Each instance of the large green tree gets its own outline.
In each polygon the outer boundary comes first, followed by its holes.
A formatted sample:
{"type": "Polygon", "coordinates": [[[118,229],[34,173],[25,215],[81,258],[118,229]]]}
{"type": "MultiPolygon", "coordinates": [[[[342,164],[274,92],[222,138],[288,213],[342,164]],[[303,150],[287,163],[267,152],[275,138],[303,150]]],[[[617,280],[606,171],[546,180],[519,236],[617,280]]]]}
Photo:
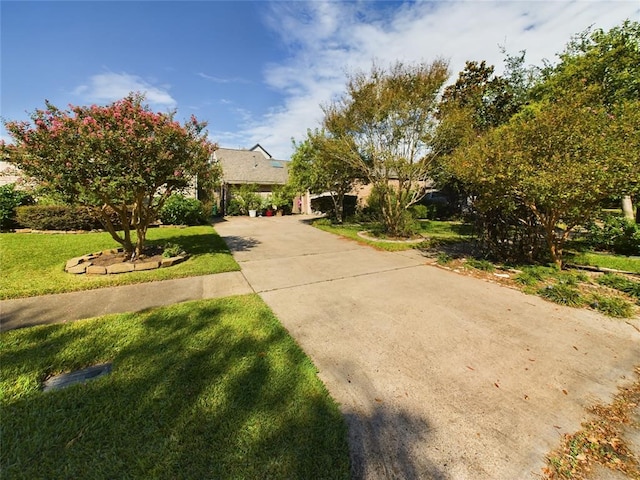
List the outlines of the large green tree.
{"type": "Polygon", "coordinates": [[[297,144],[294,140],[295,151],[291,158],[291,162],[289,167],[290,183],[295,190],[302,193],[308,191],[313,194],[330,193],[333,204],[336,220],[341,223],[344,219],[344,197],[356,186],[363,173],[357,169],[357,163],[343,160],[350,155],[351,149],[345,149],[345,143],[335,139],[322,130],[308,131],[305,139],[297,144]]]}
{"type": "Polygon", "coordinates": [[[340,145],[339,151],[342,161],[351,163],[379,193],[383,226],[388,234],[399,236],[407,234],[408,207],[421,199],[426,193],[429,177],[429,164],[434,156],[433,143],[437,122],[436,115],[438,97],[449,74],[447,63],[440,59],[429,64],[423,63],[414,65],[396,64],[387,69],[374,65],[369,73],[358,73],[349,78],[345,94],[339,99],[324,107],[325,116],[323,126],[328,135],[340,145]]]}
{"type": "MultiPolygon", "coordinates": [[[[555,100],[578,93],[588,103],[596,107],[603,106],[613,115],[620,115],[620,110],[628,109],[628,103],[640,101],[640,22],[628,20],[607,31],[600,29],[587,29],[574,37],[559,56],[559,61],[556,65],[548,64],[542,71],[542,80],[533,91],[537,98],[555,100]]],[[[640,179],[636,178],[629,182],[616,194],[622,198],[626,215],[632,218],[631,195],[640,196],[640,179]]],[[[640,223],[640,209],[638,207],[636,221],[640,223]]],[[[640,162],[640,152],[637,151],[636,162],[640,162]]]]}
{"type": "Polygon", "coordinates": [[[142,254],[148,225],[155,220],[166,199],[174,192],[184,188],[199,176],[204,180],[216,173],[207,164],[215,146],[207,140],[205,125],[193,117],[183,125],[173,119],[174,114],[156,113],[143,103],[143,96],[131,94],[125,98],[106,106],[71,106],[68,112],[46,102],[46,109],[40,109],[31,114],[31,122],[5,122],[6,127],[15,142],[15,153],[10,158],[25,174],[34,178],[44,186],[62,195],[70,202],[99,207],[103,224],[112,237],[132,256],[142,254]],[[116,230],[110,219],[110,210],[116,211],[123,231],[116,230]]]}
{"type": "Polygon", "coordinates": [[[467,61],[463,70],[459,72],[458,77],[454,83],[447,86],[443,93],[438,112],[439,122],[435,139],[436,150],[440,153],[433,163],[432,175],[442,190],[450,192],[457,192],[458,200],[463,202],[470,192],[465,192],[462,184],[447,167],[448,156],[458,147],[473,142],[485,132],[506,122],[527,102],[531,85],[535,77],[534,69],[525,66],[525,52],[521,51],[518,55],[505,55],[503,75],[496,75],[493,67],[485,62],[467,61]]]}
{"type": "MultiPolygon", "coordinates": [[[[456,150],[451,159],[450,169],[475,193],[474,207],[481,213],[497,209],[508,212],[523,212],[524,216],[532,215],[536,220],[550,257],[558,265],[562,264],[563,246],[572,230],[594,215],[603,200],[625,185],[630,177],[640,177],[640,165],[632,160],[640,145],[640,132],[637,128],[640,112],[637,103],[630,103],[615,117],[603,107],[593,107],[583,98],[572,96],[553,102],[538,102],[527,107],[505,124],[490,131],[476,141],[456,150]]],[[[524,217],[519,220],[525,224],[529,218],[524,217]]]]}

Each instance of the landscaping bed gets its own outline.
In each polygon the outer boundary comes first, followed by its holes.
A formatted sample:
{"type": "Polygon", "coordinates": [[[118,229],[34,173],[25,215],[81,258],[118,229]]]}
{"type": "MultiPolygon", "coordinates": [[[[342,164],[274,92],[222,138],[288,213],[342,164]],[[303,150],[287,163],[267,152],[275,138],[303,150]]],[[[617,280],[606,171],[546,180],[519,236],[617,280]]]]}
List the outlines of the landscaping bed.
{"type": "Polygon", "coordinates": [[[189,256],[188,260],[172,267],[145,271],[135,271],[120,275],[72,275],[65,272],[65,266],[70,259],[83,256],[89,252],[97,252],[115,248],[113,238],[107,233],[87,233],[83,235],[27,234],[10,233],[0,235],[0,250],[3,274],[0,278],[0,299],[27,297],[53,293],[59,293],[177,278],[240,270],[224,242],[211,226],[196,226],[184,228],[155,228],[148,231],[147,237],[149,246],[165,247],[170,244],[189,256]]]}

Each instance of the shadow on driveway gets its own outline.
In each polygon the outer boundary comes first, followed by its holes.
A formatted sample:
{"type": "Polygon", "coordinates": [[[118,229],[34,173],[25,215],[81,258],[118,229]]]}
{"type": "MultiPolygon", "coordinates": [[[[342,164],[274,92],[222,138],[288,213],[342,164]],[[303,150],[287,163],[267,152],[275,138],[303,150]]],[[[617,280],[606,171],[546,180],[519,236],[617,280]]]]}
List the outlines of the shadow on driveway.
{"type": "Polygon", "coordinates": [[[232,252],[244,252],[249,251],[254,248],[261,243],[260,241],[250,237],[232,236],[222,236],[222,238],[232,252]]]}
{"type": "Polygon", "coordinates": [[[344,414],[348,426],[351,463],[352,480],[363,480],[369,478],[378,478],[412,480],[424,479],[443,480],[448,477],[426,457],[423,452],[418,452],[419,445],[428,444],[431,428],[425,420],[406,411],[394,411],[383,405],[378,405],[369,416],[356,412],[344,414]]]}

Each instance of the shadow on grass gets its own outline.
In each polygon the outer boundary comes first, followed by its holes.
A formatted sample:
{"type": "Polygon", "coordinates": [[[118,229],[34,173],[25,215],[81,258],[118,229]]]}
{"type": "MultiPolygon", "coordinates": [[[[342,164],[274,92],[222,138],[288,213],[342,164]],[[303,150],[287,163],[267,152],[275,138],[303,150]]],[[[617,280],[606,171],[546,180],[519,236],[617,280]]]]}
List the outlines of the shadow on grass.
{"type": "Polygon", "coordinates": [[[148,245],[164,245],[168,243],[173,243],[181,247],[183,250],[191,255],[195,255],[211,253],[229,253],[229,250],[223,239],[216,233],[211,233],[184,235],[176,235],[167,237],[160,239],[153,239],[148,241],[148,245]]]}
{"type": "Polygon", "coordinates": [[[272,315],[255,297],[237,297],[224,301],[200,302],[196,308],[186,303],[178,308],[154,310],[143,316],[105,317],[85,328],[46,327],[23,332],[23,348],[4,356],[2,368],[11,371],[69,370],[106,360],[113,361],[113,373],[90,382],[51,393],[32,391],[3,402],[3,416],[1,464],[6,478],[349,478],[344,420],[315,374],[313,366],[272,315]],[[238,321],[238,308],[249,311],[250,321],[238,321]],[[34,355],[34,348],[43,349],[34,355]]]}

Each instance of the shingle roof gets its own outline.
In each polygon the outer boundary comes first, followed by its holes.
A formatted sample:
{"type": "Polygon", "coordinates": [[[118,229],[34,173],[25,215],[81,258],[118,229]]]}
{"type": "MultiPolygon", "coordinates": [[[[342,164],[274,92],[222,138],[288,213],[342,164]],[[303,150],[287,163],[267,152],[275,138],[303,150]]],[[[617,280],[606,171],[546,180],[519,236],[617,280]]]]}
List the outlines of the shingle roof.
{"type": "Polygon", "coordinates": [[[282,160],[268,159],[259,151],[241,150],[220,148],[214,152],[214,158],[218,160],[222,166],[223,176],[223,182],[233,184],[238,184],[253,183],[266,185],[267,184],[286,184],[288,179],[287,162],[282,160]]]}

